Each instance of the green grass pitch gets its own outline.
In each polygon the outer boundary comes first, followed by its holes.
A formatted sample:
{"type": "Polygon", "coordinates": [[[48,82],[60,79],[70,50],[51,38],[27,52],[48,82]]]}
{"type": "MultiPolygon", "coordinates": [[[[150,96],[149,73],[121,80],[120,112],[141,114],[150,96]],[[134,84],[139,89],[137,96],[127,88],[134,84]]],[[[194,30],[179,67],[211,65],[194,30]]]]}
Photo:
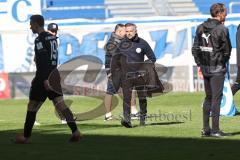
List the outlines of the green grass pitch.
{"type": "MultiPolygon", "coordinates": [[[[27,99],[11,100],[0,100],[0,160],[34,159],[49,160],[79,160],[131,160],[135,159],[140,160],[198,160],[210,159],[215,160],[225,159],[230,160],[234,159],[238,160],[240,156],[240,116],[230,117],[220,117],[220,126],[222,130],[229,133],[233,133],[233,136],[224,138],[201,138],[200,133],[202,125],[202,113],[201,104],[204,97],[204,93],[170,93],[168,94],[148,99],[148,113],[153,115],[158,114],[164,115],[169,117],[159,117],[148,119],[146,127],[138,127],[139,121],[135,119],[133,122],[134,128],[128,129],[121,126],[119,120],[107,121],[106,123],[103,116],[91,120],[78,122],[78,126],[85,137],[80,143],[69,143],[70,131],[67,125],[61,124],[59,119],[55,116],[53,104],[48,101],[44,104],[37,115],[37,120],[42,124],[39,126],[34,126],[33,133],[30,144],[24,145],[14,144],[12,141],[16,133],[22,133],[23,125],[25,119],[27,99]]],[[[99,99],[84,97],[66,97],[73,100],[72,109],[75,112],[84,112],[92,109],[101,102],[99,99]]],[[[117,117],[122,113],[122,100],[117,107],[112,113],[117,117]]],[[[240,96],[236,94],[235,99],[236,106],[240,106],[240,96]]]]}

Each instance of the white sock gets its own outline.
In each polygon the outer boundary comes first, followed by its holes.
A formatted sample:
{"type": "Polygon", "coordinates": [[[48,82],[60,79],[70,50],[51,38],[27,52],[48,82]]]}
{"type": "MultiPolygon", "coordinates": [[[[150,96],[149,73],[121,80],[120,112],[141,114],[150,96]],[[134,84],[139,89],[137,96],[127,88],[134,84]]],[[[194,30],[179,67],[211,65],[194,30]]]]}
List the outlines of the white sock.
{"type": "Polygon", "coordinates": [[[113,113],[109,112],[105,114],[105,117],[111,117],[113,115],[111,114],[113,113]]]}
{"type": "Polygon", "coordinates": [[[138,109],[137,111],[136,106],[131,106],[131,114],[137,114],[138,113],[138,109]]]}

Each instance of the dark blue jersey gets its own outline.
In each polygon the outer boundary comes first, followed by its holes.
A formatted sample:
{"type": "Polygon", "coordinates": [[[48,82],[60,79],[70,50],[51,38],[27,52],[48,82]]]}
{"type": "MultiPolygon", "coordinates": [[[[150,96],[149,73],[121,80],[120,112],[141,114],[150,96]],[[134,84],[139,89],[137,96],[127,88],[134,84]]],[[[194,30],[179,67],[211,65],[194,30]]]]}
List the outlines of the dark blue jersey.
{"type": "Polygon", "coordinates": [[[35,53],[36,71],[36,76],[35,78],[41,81],[48,79],[48,77],[53,70],[57,68],[58,62],[58,50],[57,37],[56,37],[51,34],[47,32],[41,32],[37,38],[35,40],[35,53]]]}

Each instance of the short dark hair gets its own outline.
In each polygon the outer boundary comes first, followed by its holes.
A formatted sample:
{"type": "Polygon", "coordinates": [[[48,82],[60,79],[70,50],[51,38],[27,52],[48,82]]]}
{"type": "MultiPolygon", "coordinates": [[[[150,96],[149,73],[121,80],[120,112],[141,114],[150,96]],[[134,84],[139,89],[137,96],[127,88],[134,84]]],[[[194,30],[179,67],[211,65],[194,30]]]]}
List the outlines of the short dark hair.
{"type": "Polygon", "coordinates": [[[33,15],[30,17],[30,21],[34,23],[37,23],[40,27],[44,27],[44,19],[42,15],[35,14],[37,15],[33,15]]]}
{"type": "Polygon", "coordinates": [[[125,27],[133,26],[136,27],[136,25],[132,23],[127,23],[126,22],[125,27]]]}
{"type": "Polygon", "coordinates": [[[126,26],[124,24],[120,24],[120,23],[116,25],[114,30],[115,32],[120,28],[121,28],[126,26]]]}
{"type": "Polygon", "coordinates": [[[216,3],[212,5],[210,9],[210,13],[212,17],[218,17],[216,16],[220,13],[223,13],[226,9],[225,5],[222,3],[216,3]]]}

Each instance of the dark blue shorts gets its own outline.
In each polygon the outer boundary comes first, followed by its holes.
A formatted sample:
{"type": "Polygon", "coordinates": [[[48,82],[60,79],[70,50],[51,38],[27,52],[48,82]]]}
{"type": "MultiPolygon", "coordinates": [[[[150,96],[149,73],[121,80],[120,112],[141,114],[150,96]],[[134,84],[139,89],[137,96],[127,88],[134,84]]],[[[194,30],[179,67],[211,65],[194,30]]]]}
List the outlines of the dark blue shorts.
{"type": "Polygon", "coordinates": [[[108,80],[107,85],[107,94],[111,95],[116,94],[119,89],[119,86],[118,88],[114,88],[113,82],[110,80],[108,80]]]}

